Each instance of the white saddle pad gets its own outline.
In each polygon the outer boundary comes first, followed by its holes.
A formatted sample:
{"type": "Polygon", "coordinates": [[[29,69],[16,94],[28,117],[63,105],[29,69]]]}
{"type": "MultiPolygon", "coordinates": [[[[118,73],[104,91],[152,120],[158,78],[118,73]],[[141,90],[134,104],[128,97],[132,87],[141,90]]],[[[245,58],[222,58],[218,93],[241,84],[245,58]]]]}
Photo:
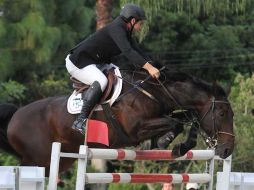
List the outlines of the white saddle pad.
{"type": "MultiPolygon", "coordinates": [[[[112,97],[104,102],[102,103],[109,103],[111,107],[120,94],[122,89],[122,79],[120,71],[118,67],[113,64],[109,64],[111,65],[106,65],[104,69],[102,70],[108,70],[113,67],[115,68],[114,72],[117,77],[117,80],[113,86],[113,93],[112,97]]],[[[74,91],[70,97],[68,99],[67,105],[67,109],[70,114],[77,114],[81,112],[82,106],[83,105],[82,94],[80,93],[76,93],[75,89],[74,91]]],[[[95,111],[101,111],[102,109],[103,108],[99,105],[97,105],[95,109],[95,111]]]]}

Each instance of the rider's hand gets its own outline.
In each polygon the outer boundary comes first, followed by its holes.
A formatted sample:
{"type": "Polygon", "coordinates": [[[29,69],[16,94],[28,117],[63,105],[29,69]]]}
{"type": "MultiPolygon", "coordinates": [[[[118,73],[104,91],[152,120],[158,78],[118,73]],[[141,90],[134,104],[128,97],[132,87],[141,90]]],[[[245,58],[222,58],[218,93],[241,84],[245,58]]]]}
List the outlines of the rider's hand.
{"type": "Polygon", "coordinates": [[[157,78],[158,79],[160,75],[160,71],[155,67],[153,66],[148,62],[142,67],[147,70],[150,75],[154,78],[157,78]]]}

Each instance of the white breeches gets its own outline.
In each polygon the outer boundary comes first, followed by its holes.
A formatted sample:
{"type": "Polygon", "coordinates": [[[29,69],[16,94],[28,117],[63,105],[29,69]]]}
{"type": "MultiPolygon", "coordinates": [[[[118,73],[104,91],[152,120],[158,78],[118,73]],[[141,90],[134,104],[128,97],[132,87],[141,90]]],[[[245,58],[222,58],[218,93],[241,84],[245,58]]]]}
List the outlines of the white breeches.
{"type": "Polygon", "coordinates": [[[92,64],[80,69],[73,64],[69,58],[69,54],[65,59],[66,63],[66,67],[71,76],[72,76],[83,83],[90,85],[97,80],[100,84],[102,92],[104,91],[107,85],[108,81],[106,77],[101,70],[99,70],[96,66],[96,64],[92,64]]]}

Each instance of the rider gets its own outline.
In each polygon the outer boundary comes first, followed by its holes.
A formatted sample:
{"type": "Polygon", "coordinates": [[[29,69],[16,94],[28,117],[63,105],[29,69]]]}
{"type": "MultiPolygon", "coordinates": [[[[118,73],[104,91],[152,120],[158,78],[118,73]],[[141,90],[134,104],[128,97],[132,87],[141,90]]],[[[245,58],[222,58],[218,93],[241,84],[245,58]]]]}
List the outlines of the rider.
{"type": "Polygon", "coordinates": [[[99,64],[107,64],[111,63],[113,57],[121,54],[122,55],[129,60],[129,62],[139,68],[144,68],[154,78],[159,78],[160,74],[159,70],[153,66],[151,60],[136,46],[132,37],[132,32],[139,32],[143,23],[146,18],[144,10],[135,4],[126,4],[122,9],[119,16],[114,21],[103,28],[97,31],[72,49],[70,51],[66,58],[66,67],[71,76],[86,84],[90,85],[89,89],[82,94],[83,106],[80,114],[74,122],[72,128],[81,132],[84,133],[86,121],[91,111],[98,102],[102,95],[102,93],[105,89],[108,81],[106,77],[99,68],[99,64]]]}

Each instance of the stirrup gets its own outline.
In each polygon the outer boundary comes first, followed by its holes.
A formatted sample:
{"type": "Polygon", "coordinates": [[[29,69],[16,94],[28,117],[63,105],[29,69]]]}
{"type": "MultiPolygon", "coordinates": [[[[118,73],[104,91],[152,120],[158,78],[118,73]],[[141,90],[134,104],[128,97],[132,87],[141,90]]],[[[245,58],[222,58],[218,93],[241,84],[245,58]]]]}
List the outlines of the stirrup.
{"type": "Polygon", "coordinates": [[[86,123],[87,118],[83,119],[78,119],[80,118],[76,119],[73,123],[72,128],[73,129],[79,132],[84,135],[85,135],[86,123]]]}

